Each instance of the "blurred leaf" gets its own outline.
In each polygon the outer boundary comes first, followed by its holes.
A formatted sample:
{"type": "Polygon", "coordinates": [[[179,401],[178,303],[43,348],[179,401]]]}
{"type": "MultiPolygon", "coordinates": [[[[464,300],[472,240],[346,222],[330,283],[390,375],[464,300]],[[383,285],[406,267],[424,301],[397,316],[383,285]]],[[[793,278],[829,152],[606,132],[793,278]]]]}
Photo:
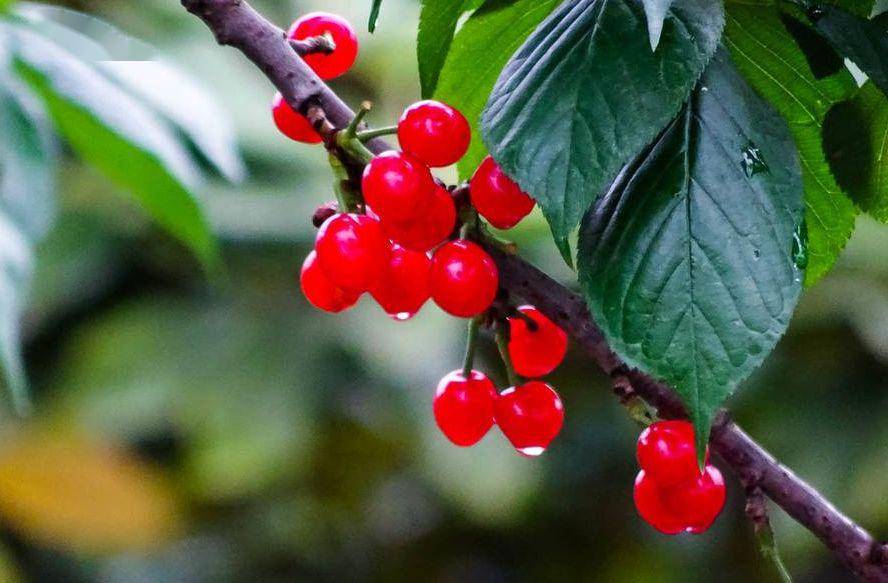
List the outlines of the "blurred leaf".
{"type": "Polygon", "coordinates": [[[844,66],[844,62],[842,58],[822,36],[807,24],[794,16],[786,13],[780,13],[780,19],[786,29],[792,36],[805,56],[809,66],[815,78],[820,79],[834,75],[840,72],[844,66]]]}
{"type": "MultiPolygon", "coordinates": [[[[567,263],[572,263],[568,239],[587,209],[604,191],[623,166],[646,146],[678,112],[716,48],[725,22],[721,3],[708,0],[679,0],[673,4],[657,52],[650,51],[642,6],[633,0],[580,0],[564,3],[529,37],[500,75],[482,115],[482,132],[486,146],[505,172],[538,202],[550,225],[556,243],[567,263]]],[[[487,66],[488,59],[479,59],[480,66],[487,66]]]]}
{"type": "Polygon", "coordinates": [[[646,16],[651,50],[656,50],[661,36],[664,23],[667,14],[671,6],[676,0],[643,0],[643,4],[646,16]]]}
{"type": "Polygon", "coordinates": [[[853,232],[858,211],[833,178],[822,147],[822,124],[827,112],[832,105],[852,95],[857,88],[853,78],[843,67],[836,75],[817,80],[811,70],[805,56],[781,22],[778,9],[773,6],[751,6],[738,1],[726,2],[727,22],[724,40],[737,66],[754,88],[772,104],[788,122],[799,152],[805,189],[806,216],[809,258],[805,284],[811,286],[830,270],[853,232]]]}
{"type": "Polygon", "coordinates": [[[803,219],[802,182],[795,146],[784,121],[743,79],[724,50],[714,56],[690,102],[647,152],[629,166],[602,200],[587,215],[580,230],[579,271],[591,310],[613,348],[632,367],[640,368],[676,387],[695,426],[699,453],[705,452],[711,422],[726,397],[765,359],[787,328],[800,293],[803,266],[796,265],[792,253],[795,234],[803,219]]]}
{"type": "Polygon", "coordinates": [[[468,152],[458,164],[460,178],[470,177],[487,153],[480,134],[480,121],[481,113],[501,71],[512,55],[539,24],[558,4],[560,0],[493,0],[487,2],[469,18],[456,35],[442,68],[434,94],[434,98],[454,106],[464,114],[472,125],[472,141],[468,152]]]}
{"type": "Polygon", "coordinates": [[[418,27],[417,44],[417,55],[422,96],[427,99],[434,94],[438,79],[450,49],[459,19],[465,13],[476,8],[481,4],[481,0],[423,0],[418,27]]]}
{"type": "Polygon", "coordinates": [[[884,93],[888,94],[888,17],[882,16],[871,20],[867,20],[837,7],[822,6],[809,13],[817,29],[828,40],[839,53],[856,64],[884,93]]]}
{"type": "Polygon", "coordinates": [[[20,83],[12,78],[0,46],[0,161],[0,262],[0,368],[2,372],[2,382],[10,391],[15,408],[20,412],[27,411],[28,405],[25,373],[21,355],[20,320],[24,309],[33,267],[33,248],[46,232],[54,216],[54,181],[56,161],[53,141],[38,104],[20,83]]]}
{"type": "Polygon", "coordinates": [[[368,22],[368,29],[370,33],[375,32],[380,11],[382,2],[382,0],[372,0],[371,9],[368,22]]]}
{"type": "Polygon", "coordinates": [[[861,208],[883,223],[888,222],[888,98],[871,82],[867,82],[853,99],[834,106],[827,115],[824,124],[824,147],[837,180],[849,193],[861,208]]]}
{"type": "Polygon", "coordinates": [[[119,185],[129,190],[158,223],[190,247],[208,268],[213,268],[218,260],[218,248],[198,201],[192,191],[199,184],[199,175],[190,157],[167,127],[149,110],[101,75],[91,66],[23,27],[15,27],[16,51],[19,72],[43,98],[59,132],[84,159],[101,170],[119,185]]]}
{"type": "Polygon", "coordinates": [[[4,441],[0,451],[0,515],[6,524],[28,539],[39,544],[91,554],[150,549],[165,543],[177,534],[182,519],[170,488],[159,471],[121,451],[92,442],[80,436],[51,434],[45,431],[29,430],[4,441]]]}
{"type": "Polygon", "coordinates": [[[132,37],[108,23],[92,16],[64,8],[38,4],[26,3],[17,7],[17,13],[26,19],[30,28],[84,60],[92,62],[97,69],[107,74],[131,94],[158,112],[185,134],[203,156],[228,180],[238,182],[245,177],[245,169],[238,150],[236,135],[229,116],[220,106],[215,96],[200,86],[194,78],[166,60],[150,45],[132,37]]]}

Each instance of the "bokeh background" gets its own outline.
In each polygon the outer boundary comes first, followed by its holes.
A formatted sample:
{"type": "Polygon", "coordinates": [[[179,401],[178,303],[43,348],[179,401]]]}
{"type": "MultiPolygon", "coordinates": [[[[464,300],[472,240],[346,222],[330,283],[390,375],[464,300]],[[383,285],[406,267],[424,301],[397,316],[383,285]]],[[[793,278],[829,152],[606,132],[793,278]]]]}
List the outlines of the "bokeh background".
{"type": "MultiPolygon", "coordinates": [[[[159,231],[103,177],[71,159],[60,180],[61,214],[57,227],[39,249],[38,272],[25,324],[26,358],[37,410],[28,421],[4,418],[0,434],[0,581],[78,582],[375,581],[703,581],[773,581],[776,574],[757,553],[737,483],[730,476],[728,507],[706,535],[669,538],[657,534],[635,515],[631,497],[637,428],[610,394],[606,379],[575,351],[551,379],[566,401],[567,418],[563,433],[544,456],[530,461],[515,454],[495,428],[480,445],[463,451],[448,444],[435,427],[430,407],[436,381],[460,364],[465,326],[429,305],[410,323],[391,322],[371,301],[337,317],[313,311],[298,291],[297,272],[312,242],[311,211],[332,196],[324,152],[289,142],[274,130],[267,111],[272,88],[237,52],[215,46],[208,31],[173,0],[73,0],[58,3],[100,16],[157,47],[214,93],[237,127],[250,177],[238,186],[210,180],[201,192],[224,249],[225,274],[209,279],[188,252],[159,231]]],[[[888,535],[888,233],[864,217],[835,273],[805,295],[789,333],[765,365],[730,402],[735,415],[755,437],[877,536],[888,535]]],[[[363,33],[370,0],[292,1],[255,0],[257,7],[282,26],[312,8],[345,14],[361,29],[362,50],[356,69],[333,85],[349,102],[374,101],[371,123],[388,125],[418,94],[414,47],[418,1],[385,0],[377,35],[363,33]]],[[[774,525],[787,563],[800,582],[852,580],[812,535],[775,510],[774,525]]],[[[536,214],[514,233],[524,255],[571,282],[536,214]]],[[[504,376],[490,341],[482,343],[479,365],[501,383],[504,376]]]]}

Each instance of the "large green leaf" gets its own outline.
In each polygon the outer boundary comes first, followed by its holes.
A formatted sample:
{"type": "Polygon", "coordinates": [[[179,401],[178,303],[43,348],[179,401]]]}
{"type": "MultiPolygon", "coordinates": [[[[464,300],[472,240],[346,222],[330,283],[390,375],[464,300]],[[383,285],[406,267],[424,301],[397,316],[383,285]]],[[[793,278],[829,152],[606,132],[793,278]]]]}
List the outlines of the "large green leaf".
{"type": "Polygon", "coordinates": [[[650,44],[652,50],[656,50],[658,46],[666,16],[669,9],[675,0],[642,0],[646,15],[650,44]]]}
{"type": "Polygon", "coordinates": [[[458,164],[460,175],[464,179],[470,176],[487,153],[482,141],[479,127],[482,110],[501,71],[512,55],[540,23],[562,0],[489,0],[465,22],[455,37],[441,72],[434,97],[457,108],[465,115],[472,125],[472,141],[469,151],[458,164]]]}
{"type": "Polygon", "coordinates": [[[0,187],[0,383],[9,389],[15,408],[20,412],[26,411],[28,403],[20,342],[20,322],[27,298],[33,263],[33,248],[46,232],[54,216],[54,180],[56,160],[52,137],[38,104],[0,63],[0,187]]]}
{"type": "Polygon", "coordinates": [[[420,14],[417,39],[417,54],[422,97],[427,98],[433,95],[437,84],[440,73],[448,54],[460,17],[466,12],[477,7],[481,2],[477,0],[423,0],[420,14]]]}
{"type": "Polygon", "coordinates": [[[884,92],[888,95],[888,18],[883,17],[872,20],[867,20],[835,6],[824,6],[808,12],[817,29],[833,46],[841,55],[851,60],[884,92]]]}
{"type": "Polygon", "coordinates": [[[240,181],[246,173],[239,153],[233,125],[213,94],[203,88],[191,77],[162,57],[154,48],[100,19],[65,8],[40,4],[23,3],[17,6],[16,14],[25,20],[28,27],[81,59],[92,63],[99,72],[104,73],[129,93],[153,109],[178,128],[222,175],[232,181],[240,181]]]}
{"type": "Polygon", "coordinates": [[[824,126],[824,147],[837,180],[850,194],[861,208],[883,223],[888,223],[888,98],[871,83],[867,82],[853,99],[836,105],[827,115],[824,126]]]}
{"type": "Polygon", "coordinates": [[[485,144],[504,171],[539,202],[565,259],[571,260],[567,238],[593,201],[598,198],[623,165],[647,145],[678,112],[716,48],[724,22],[722,4],[708,0],[678,0],[671,6],[657,51],[650,51],[643,7],[637,0],[579,0],[562,4],[526,41],[500,76],[482,116],[482,132],[485,144]]]}
{"type": "Polygon", "coordinates": [[[578,260],[581,281],[592,312],[614,350],[630,364],[668,382],[680,395],[697,430],[698,445],[707,443],[711,421],[725,398],[761,363],[785,331],[801,290],[802,271],[793,260],[793,243],[803,218],[802,186],[797,155],[785,122],[741,77],[724,51],[718,52],[689,103],[649,149],[622,173],[610,191],[586,216],[581,227],[578,260]]]}
{"type": "Polygon", "coordinates": [[[372,0],[370,14],[368,20],[368,31],[371,33],[375,32],[381,8],[382,0],[372,0]]]}
{"type": "Polygon", "coordinates": [[[775,107],[788,122],[799,151],[805,188],[806,220],[808,229],[809,259],[805,283],[810,286],[830,270],[854,229],[857,210],[852,202],[842,191],[832,175],[822,148],[822,123],[830,106],[852,95],[857,87],[847,70],[842,69],[835,75],[819,80],[815,78],[804,55],[781,22],[778,10],[772,6],[754,6],[734,1],[726,3],[727,19],[725,43],[738,67],[753,87],[775,107]]]}
{"type": "Polygon", "coordinates": [[[190,247],[207,267],[214,267],[218,258],[216,243],[193,190],[199,183],[199,175],[188,153],[167,126],[150,110],[97,72],[94,68],[25,27],[17,27],[13,30],[14,46],[19,72],[43,99],[58,131],[81,156],[131,193],[159,224],[190,247]]]}

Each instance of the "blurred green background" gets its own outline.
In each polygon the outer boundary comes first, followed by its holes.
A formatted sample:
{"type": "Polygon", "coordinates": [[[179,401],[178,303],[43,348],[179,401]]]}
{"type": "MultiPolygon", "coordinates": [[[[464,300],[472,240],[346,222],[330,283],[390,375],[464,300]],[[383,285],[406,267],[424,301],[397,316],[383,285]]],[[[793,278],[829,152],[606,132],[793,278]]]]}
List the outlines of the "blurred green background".
{"type": "MultiPolygon", "coordinates": [[[[37,413],[27,422],[4,420],[0,462],[0,581],[216,582],[233,581],[703,581],[773,581],[776,574],[757,554],[737,482],[730,475],[729,502],[717,525],[702,537],[661,537],[636,517],[631,498],[637,429],[610,394],[606,379],[575,351],[551,379],[566,403],[566,428],[547,454],[534,461],[517,456],[495,429],[474,449],[455,449],[438,433],[431,415],[431,396],[439,377],[460,365],[464,325],[429,305],[412,322],[395,323],[367,300],[346,314],[330,316],[311,309],[298,291],[297,272],[313,238],[311,210],[332,197],[324,152],[289,142],[275,131],[267,111],[272,89],[258,71],[233,50],[216,47],[209,32],[174,0],[73,0],[62,4],[103,17],[157,47],[214,93],[237,126],[250,178],[240,185],[208,182],[201,193],[224,249],[225,275],[210,282],[187,251],[160,232],[102,176],[71,160],[60,178],[61,215],[57,226],[39,250],[38,271],[25,324],[26,354],[37,413]]],[[[888,535],[888,247],[885,229],[864,218],[835,273],[807,293],[786,337],[764,367],[730,403],[736,416],[763,444],[877,536],[888,535]]],[[[377,35],[364,33],[370,0],[256,1],[256,6],[282,27],[312,8],[341,13],[361,28],[359,64],[333,86],[352,104],[367,98],[376,104],[370,122],[389,125],[418,94],[414,47],[418,2],[385,0],[377,35]]],[[[774,521],[785,559],[799,581],[847,581],[852,579],[812,535],[775,510],[774,521]]],[[[525,256],[571,282],[538,214],[514,233],[525,256]]],[[[483,343],[480,366],[500,382],[505,380],[490,341],[483,343]]]]}

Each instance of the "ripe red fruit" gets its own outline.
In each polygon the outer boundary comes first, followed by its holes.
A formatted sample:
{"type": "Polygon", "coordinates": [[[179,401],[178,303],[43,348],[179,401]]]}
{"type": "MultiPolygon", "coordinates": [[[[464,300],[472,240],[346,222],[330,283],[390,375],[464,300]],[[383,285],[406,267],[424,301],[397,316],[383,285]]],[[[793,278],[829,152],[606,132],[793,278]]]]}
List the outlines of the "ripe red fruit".
{"type": "Polygon", "coordinates": [[[432,267],[431,280],[432,297],[439,307],[450,314],[459,317],[473,317],[489,308],[496,296],[498,289],[498,270],[492,258],[478,245],[466,240],[454,240],[440,247],[434,254],[432,267]]]}
{"type": "Polygon", "coordinates": [[[723,478],[719,470],[711,465],[707,465],[704,472],[691,481],[671,486],[665,486],[658,482],[661,493],[661,499],[666,510],[681,521],[688,531],[697,534],[702,533],[710,527],[721,511],[725,503],[726,491],[723,478]]]}
{"type": "Polygon", "coordinates": [[[657,483],[645,470],[641,470],[636,477],[633,495],[636,508],[642,518],[657,530],[665,534],[672,535],[682,532],[686,529],[686,525],[679,519],[665,506],[661,497],[661,491],[657,483]]]}
{"type": "Polygon", "coordinates": [[[520,189],[518,185],[504,173],[492,157],[488,156],[481,163],[470,181],[470,195],[472,203],[480,214],[495,227],[501,229],[508,229],[513,227],[522,219],[531,212],[535,204],[534,200],[520,189]]]}
{"type": "Polygon", "coordinates": [[[493,384],[487,376],[477,371],[471,371],[470,378],[466,379],[461,370],[456,370],[443,377],[437,387],[433,403],[433,411],[438,426],[448,439],[455,444],[464,447],[474,445],[486,434],[493,425],[494,407],[496,392],[493,384]]]}
{"type": "Polygon", "coordinates": [[[306,117],[298,113],[283,99],[282,95],[278,91],[275,95],[272,102],[272,113],[274,121],[279,131],[286,136],[291,139],[298,142],[310,144],[316,144],[322,142],[322,138],[314,129],[306,117]]]}
{"type": "Polygon", "coordinates": [[[551,442],[559,433],[563,424],[564,412],[560,397],[550,385],[539,381],[531,381],[517,387],[511,387],[505,390],[497,397],[494,407],[495,420],[504,434],[518,451],[524,455],[532,457],[542,454],[551,442]]]}
{"type": "Polygon", "coordinates": [[[533,322],[535,326],[522,317],[509,317],[510,331],[509,352],[515,371],[520,375],[526,377],[542,377],[553,371],[563,360],[566,354],[568,341],[567,334],[533,306],[520,306],[518,311],[533,322]]]}
{"type": "Polygon", "coordinates": [[[388,258],[388,262],[380,277],[371,290],[371,294],[388,315],[398,320],[407,320],[417,313],[430,296],[430,281],[431,261],[425,253],[408,250],[393,243],[388,258]]]}
{"type": "Polygon", "coordinates": [[[356,34],[348,21],[338,15],[322,12],[314,12],[305,15],[294,22],[288,33],[288,38],[292,40],[304,40],[312,37],[328,35],[332,38],[335,48],[334,52],[328,54],[318,53],[306,55],[303,58],[307,65],[322,79],[332,79],[341,75],[348,71],[355,62],[358,51],[358,43],[356,34]]]}
{"type": "Polygon", "coordinates": [[[341,312],[353,306],[359,300],[359,294],[344,290],[334,285],[325,274],[318,263],[316,251],[312,250],[306,258],[301,269],[300,280],[301,288],[307,300],[318,309],[333,313],[341,312]]]}
{"type": "Polygon", "coordinates": [[[364,215],[339,213],[329,218],[318,231],[316,241],[316,248],[320,265],[327,276],[334,285],[353,292],[363,292],[368,290],[374,285],[387,264],[389,244],[383,233],[378,220],[364,215]]]}
{"type": "Polygon", "coordinates": [[[442,242],[453,232],[456,221],[456,209],[453,199],[447,190],[436,185],[432,201],[424,214],[416,220],[405,223],[382,221],[383,229],[390,239],[408,249],[415,251],[426,252],[442,242]]]}
{"type": "Polygon", "coordinates": [[[660,485],[667,486],[695,480],[701,475],[697,461],[693,426],[686,421],[670,420],[656,422],[642,432],[638,439],[636,452],[639,464],[660,485]]]}
{"type": "Polygon", "coordinates": [[[398,138],[402,149],[410,153],[432,167],[444,167],[454,164],[464,156],[468,149],[471,138],[471,131],[468,121],[459,111],[452,107],[437,101],[427,100],[415,103],[405,110],[398,123],[398,138]]]}
{"type": "Polygon", "coordinates": [[[365,199],[382,220],[395,223],[405,223],[418,219],[432,203],[437,186],[427,166],[409,154],[401,152],[389,151],[374,158],[365,168],[362,180],[362,188],[365,199]]]}

